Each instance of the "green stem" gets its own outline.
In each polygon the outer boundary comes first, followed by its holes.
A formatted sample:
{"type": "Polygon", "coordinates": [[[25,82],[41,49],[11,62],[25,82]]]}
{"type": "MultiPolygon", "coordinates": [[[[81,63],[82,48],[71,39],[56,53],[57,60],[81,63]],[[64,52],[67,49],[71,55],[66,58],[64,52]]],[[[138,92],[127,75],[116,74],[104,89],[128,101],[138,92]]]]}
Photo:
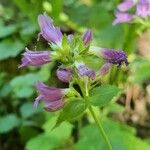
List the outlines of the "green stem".
{"type": "Polygon", "coordinates": [[[108,138],[103,128],[101,123],[96,116],[92,107],[93,106],[89,106],[89,110],[92,115],[92,116],[94,119],[99,129],[100,133],[103,137],[108,146],[109,150],[112,150],[112,147],[109,140],[108,139],[108,138]]]}
{"type": "MultiPolygon", "coordinates": [[[[109,140],[108,139],[108,138],[100,122],[96,116],[93,109],[91,105],[89,105],[88,108],[90,112],[92,115],[92,116],[94,119],[99,129],[100,133],[103,137],[105,141],[108,146],[109,150],[112,150],[112,147],[109,140]]],[[[79,85],[84,98],[87,103],[88,105],[89,103],[87,98],[89,94],[88,93],[87,85],[85,85],[85,89],[83,89],[81,83],[80,82],[78,83],[79,85]]]]}

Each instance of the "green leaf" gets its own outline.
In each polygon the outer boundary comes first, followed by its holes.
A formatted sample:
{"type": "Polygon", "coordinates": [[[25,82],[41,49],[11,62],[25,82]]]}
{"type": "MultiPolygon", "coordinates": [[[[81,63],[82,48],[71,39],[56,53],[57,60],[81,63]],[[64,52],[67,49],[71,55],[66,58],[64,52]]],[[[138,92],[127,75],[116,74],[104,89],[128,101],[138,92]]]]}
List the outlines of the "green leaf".
{"type": "Polygon", "coordinates": [[[86,56],[84,56],[82,57],[86,65],[91,68],[96,70],[100,70],[99,69],[102,64],[103,60],[98,57],[93,55],[94,56],[91,55],[89,56],[84,57],[86,56]]]}
{"type": "Polygon", "coordinates": [[[85,104],[83,99],[75,99],[75,98],[72,100],[67,102],[67,103],[62,111],[61,111],[56,123],[55,127],[61,124],[63,121],[68,120],[68,121],[76,119],[77,117],[83,113],[86,109],[86,104],[85,104]]]}
{"type": "Polygon", "coordinates": [[[21,52],[24,47],[24,45],[21,41],[17,40],[5,39],[7,40],[3,40],[0,44],[0,60],[2,60],[6,59],[10,57],[15,57],[21,52]]]}
{"type": "Polygon", "coordinates": [[[11,80],[10,84],[13,90],[13,91],[17,97],[21,98],[26,97],[30,97],[33,93],[33,87],[32,87],[35,83],[36,81],[40,80],[40,77],[38,75],[34,74],[25,74],[27,75],[18,76],[15,78],[11,80]]]}
{"type": "MultiPolygon", "coordinates": [[[[49,129],[47,133],[40,134],[34,138],[33,138],[27,142],[26,149],[27,150],[52,150],[56,149],[59,145],[64,144],[65,141],[70,138],[72,126],[68,123],[64,122],[65,123],[62,123],[59,127],[54,130],[50,132],[49,133],[49,129]]],[[[56,120],[51,119],[51,121],[46,124],[49,124],[49,126],[54,123],[52,122],[56,120]]]]}
{"type": "Polygon", "coordinates": [[[42,4],[43,1],[42,0],[38,0],[38,4],[37,1],[33,0],[32,1],[31,3],[31,1],[21,0],[17,1],[19,0],[14,0],[12,1],[15,5],[15,6],[19,8],[21,12],[21,14],[29,18],[36,27],[37,25],[37,17],[40,11],[41,12],[43,11],[42,8],[43,5],[42,4]],[[33,8],[34,5],[34,10],[33,8]]]}
{"type": "Polygon", "coordinates": [[[41,110],[38,109],[39,107],[37,109],[33,108],[33,103],[28,102],[28,103],[23,104],[20,109],[21,114],[23,118],[27,118],[30,117],[36,113],[37,113],[41,110]]]}
{"type": "Polygon", "coordinates": [[[18,76],[14,78],[10,81],[10,84],[16,97],[22,98],[27,97],[27,98],[31,96],[32,96],[33,92],[34,92],[34,88],[33,87],[35,83],[39,80],[42,81],[40,80],[44,81],[43,80],[45,81],[45,79],[47,80],[50,74],[48,69],[44,69],[46,68],[44,67],[37,73],[32,73],[20,76],[18,76]]]}
{"type": "Polygon", "coordinates": [[[38,136],[39,132],[37,128],[27,125],[25,126],[21,126],[21,128],[19,128],[20,137],[22,137],[20,139],[22,140],[20,141],[26,142],[30,139],[36,136],[38,136]]]}
{"type": "Polygon", "coordinates": [[[94,106],[99,106],[101,107],[107,105],[116,95],[117,97],[117,95],[120,91],[121,90],[117,87],[112,85],[102,85],[102,86],[94,88],[91,92],[91,96],[89,98],[91,102],[94,106]]]}
{"type": "Polygon", "coordinates": [[[0,24],[0,38],[3,38],[12,34],[17,31],[17,27],[18,27],[16,24],[12,25],[5,26],[0,24]]]}
{"type": "Polygon", "coordinates": [[[20,125],[20,120],[17,116],[13,114],[9,114],[9,115],[2,117],[0,117],[0,133],[6,133],[13,129],[14,128],[20,125]]]}
{"type": "Polygon", "coordinates": [[[122,48],[122,46],[125,40],[125,33],[122,26],[116,26],[108,25],[106,26],[105,26],[101,32],[97,32],[95,38],[97,40],[95,40],[98,45],[102,47],[106,47],[107,44],[107,47],[111,47],[115,48],[119,49],[117,48],[122,48]]]}
{"type": "MultiPolygon", "coordinates": [[[[107,135],[110,141],[113,150],[148,150],[150,149],[150,145],[145,142],[139,138],[136,137],[136,135],[135,130],[133,133],[134,128],[132,128],[128,126],[126,126],[111,120],[105,119],[106,120],[102,120],[102,124],[107,135]]],[[[103,138],[99,133],[97,126],[95,124],[91,124],[81,129],[80,133],[81,137],[75,146],[75,150],[105,150],[108,148],[103,138]]]]}
{"type": "Polygon", "coordinates": [[[62,12],[63,8],[63,0],[51,0],[52,10],[52,15],[55,19],[56,21],[60,18],[58,18],[60,13],[62,12]]]}
{"type": "Polygon", "coordinates": [[[56,139],[52,138],[50,138],[50,136],[43,134],[39,134],[39,135],[34,138],[33,138],[27,142],[26,146],[26,150],[51,150],[55,147],[56,139]]]}
{"type": "Polygon", "coordinates": [[[32,36],[35,34],[36,28],[29,20],[24,20],[26,21],[21,22],[21,26],[22,28],[20,32],[20,33],[23,39],[23,36],[28,36],[29,39],[31,35],[32,36]]]}

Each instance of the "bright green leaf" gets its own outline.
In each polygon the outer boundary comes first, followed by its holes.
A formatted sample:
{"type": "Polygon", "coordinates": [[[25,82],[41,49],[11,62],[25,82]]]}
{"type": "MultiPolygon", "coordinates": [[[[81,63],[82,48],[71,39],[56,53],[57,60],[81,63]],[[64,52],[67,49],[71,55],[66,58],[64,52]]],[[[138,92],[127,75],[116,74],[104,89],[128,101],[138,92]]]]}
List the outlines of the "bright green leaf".
{"type": "Polygon", "coordinates": [[[96,106],[100,106],[101,107],[107,105],[116,95],[117,97],[117,95],[120,91],[121,90],[117,87],[112,85],[104,85],[97,87],[92,90],[91,92],[91,96],[89,98],[92,104],[96,106]]]}
{"type": "Polygon", "coordinates": [[[84,99],[74,99],[72,100],[67,102],[67,103],[64,108],[60,113],[60,114],[56,123],[56,127],[57,126],[61,123],[66,120],[73,120],[75,119],[80,115],[86,110],[86,105],[84,101],[82,100],[84,99]]]}
{"type": "MultiPolygon", "coordinates": [[[[53,150],[60,146],[58,145],[64,144],[65,141],[70,137],[71,133],[72,126],[68,123],[65,122],[63,123],[57,128],[50,132],[45,132],[47,133],[40,134],[34,138],[32,138],[28,143],[27,141],[26,150],[53,150]]],[[[50,126],[52,122],[49,122],[49,124],[50,126]]],[[[53,121],[55,120],[50,120],[53,121]]]]}
{"type": "MultiPolygon", "coordinates": [[[[135,132],[134,132],[130,130],[134,128],[120,124],[115,121],[109,120],[104,120],[103,119],[102,124],[107,135],[110,141],[113,150],[148,150],[150,149],[150,145],[135,136],[136,135],[135,132]]],[[[104,150],[108,149],[106,143],[103,138],[99,133],[98,128],[95,124],[91,124],[81,129],[80,135],[81,134],[80,139],[75,146],[75,150],[104,150]]]]}

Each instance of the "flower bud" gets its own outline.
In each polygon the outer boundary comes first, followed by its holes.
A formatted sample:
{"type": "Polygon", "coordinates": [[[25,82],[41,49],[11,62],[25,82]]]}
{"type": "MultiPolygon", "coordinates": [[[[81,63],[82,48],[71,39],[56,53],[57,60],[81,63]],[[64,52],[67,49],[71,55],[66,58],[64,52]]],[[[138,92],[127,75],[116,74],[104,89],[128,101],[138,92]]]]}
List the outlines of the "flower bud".
{"type": "Polygon", "coordinates": [[[102,48],[91,46],[89,52],[90,53],[95,55],[99,57],[102,57],[106,62],[107,63],[117,64],[119,67],[124,61],[127,66],[128,64],[128,62],[127,57],[125,52],[121,50],[117,50],[106,48],[102,48]]]}
{"type": "Polygon", "coordinates": [[[60,81],[67,83],[71,81],[72,77],[72,70],[69,68],[64,68],[66,69],[60,68],[58,69],[57,70],[57,76],[60,81]]]}
{"type": "Polygon", "coordinates": [[[125,62],[127,66],[128,64],[127,57],[124,51],[118,50],[109,49],[105,48],[102,48],[100,52],[100,55],[106,62],[114,64],[118,64],[119,67],[123,61],[124,62],[125,62]]]}
{"type": "Polygon", "coordinates": [[[82,37],[82,39],[85,45],[88,46],[92,40],[93,38],[93,32],[92,34],[91,30],[87,30],[86,33],[85,31],[82,37]]]}
{"type": "Polygon", "coordinates": [[[101,76],[105,76],[109,71],[111,69],[112,65],[111,63],[106,63],[101,67],[99,72],[101,76]]]}
{"type": "Polygon", "coordinates": [[[93,70],[87,67],[86,65],[82,64],[77,67],[77,68],[80,75],[81,76],[86,76],[92,79],[93,80],[94,80],[96,76],[96,72],[93,70]]]}

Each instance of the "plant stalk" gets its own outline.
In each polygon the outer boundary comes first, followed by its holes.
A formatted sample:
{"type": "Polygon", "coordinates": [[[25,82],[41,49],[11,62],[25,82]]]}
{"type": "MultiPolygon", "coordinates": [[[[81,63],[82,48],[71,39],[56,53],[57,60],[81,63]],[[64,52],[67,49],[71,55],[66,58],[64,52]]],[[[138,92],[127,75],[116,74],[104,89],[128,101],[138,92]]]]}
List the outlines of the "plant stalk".
{"type": "Polygon", "coordinates": [[[94,119],[99,129],[100,133],[103,137],[109,149],[110,150],[112,150],[112,147],[108,138],[103,128],[101,123],[96,116],[92,107],[93,106],[89,106],[89,110],[92,115],[92,116],[94,119]]]}

